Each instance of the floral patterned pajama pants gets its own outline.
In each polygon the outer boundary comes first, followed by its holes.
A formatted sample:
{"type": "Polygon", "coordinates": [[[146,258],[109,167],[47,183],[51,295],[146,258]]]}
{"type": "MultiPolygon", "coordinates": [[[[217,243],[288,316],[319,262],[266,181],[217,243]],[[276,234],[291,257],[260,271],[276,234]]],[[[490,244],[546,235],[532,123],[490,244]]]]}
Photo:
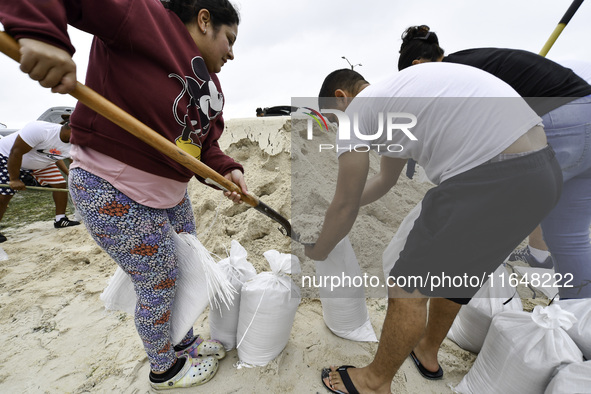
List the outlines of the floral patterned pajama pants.
{"type": "MultiPolygon", "coordinates": [[[[195,234],[195,223],[190,201],[187,194],[177,206],[167,209],[155,209],[136,203],[103,179],[79,168],[73,168],[69,176],[69,187],[76,209],[80,213],[89,232],[100,247],[108,253],[131,278],[134,285],[138,300],[135,311],[135,325],[149,359],[152,370],[158,372],[167,370],[177,359],[171,342],[170,329],[171,306],[176,292],[177,260],[172,232],[186,232],[195,234]]],[[[192,341],[193,333],[191,329],[180,344],[186,344],[192,341]]]]}

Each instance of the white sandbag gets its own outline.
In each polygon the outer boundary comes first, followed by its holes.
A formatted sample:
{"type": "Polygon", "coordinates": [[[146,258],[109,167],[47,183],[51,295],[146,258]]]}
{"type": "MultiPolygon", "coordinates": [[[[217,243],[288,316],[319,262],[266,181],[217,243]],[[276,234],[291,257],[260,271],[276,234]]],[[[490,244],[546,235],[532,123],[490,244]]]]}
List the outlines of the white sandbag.
{"type": "Polygon", "coordinates": [[[237,333],[237,348],[240,365],[255,366],[264,366],[277,357],[285,347],[288,342],[296,312],[301,300],[300,290],[288,274],[296,274],[300,272],[299,259],[295,255],[279,253],[275,250],[269,250],[263,254],[271,266],[272,272],[261,272],[242,286],[239,319],[237,333]]]}
{"type": "Polygon", "coordinates": [[[123,311],[134,316],[137,301],[137,297],[130,277],[118,266],[113,276],[107,281],[107,286],[99,297],[104,302],[106,310],[116,310],[123,311]]]}
{"type": "Polygon", "coordinates": [[[591,360],[591,299],[587,298],[585,299],[572,299],[555,301],[555,303],[565,310],[572,313],[577,319],[577,321],[567,332],[580,349],[587,360],[591,360]]]}
{"type": "Polygon", "coordinates": [[[218,308],[211,308],[209,315],[210,338],[220,341],[228,352],[236,346],[236,336],[239,316],[240,298],[240,294],[243,284],[247,281],[251,279],[256,275],[256,271],[250,262],[247,261],[247,253],[244,247],[236,240],[231,240],[230,256],[218,262],[218,265],[237,292],[233,300],[233,304],[228,307],[224,305],[218,308]]]}
{"type": "Polygon", "coordinates": [[[535,306],[533,313],[513,311],[501,312],[494,317],[480,353],[469,372],[455,388],[456,392],[463,393],[494,394],[498,393],[511,394],[538,394],[544,392],[558,366],[583,360],[582,354],[565,330],[571,328],[576,319],[574,315],[553,304],[545,308],[535,306]]]}
{"type": "MultiPolygon", "coordinates": [[[[171,311],[171,335],[172,343],[176,345],[181,341],[210,302],[213,306],[221,304],[226,305],[231,305],[235,291],[225,274],[217,265],[211,255],[195,236],[187,233],[173,234],[178,262],[178,271],[176,283],[177,288],[171,311]]],[[[122,310],[134,315],[137,298],[130,278],[119,266],[114,275],[100,297],[105,303],[105,307],[110,310],[122,310]]]]}
{"type": "Polygon", "coordinates": [[[316,269],[317,283],[327,284],[319,288],[320,297],[325,324],[336,336],[355,341],[377,342],[377,338],[370,321],[365,298],[365,292],[363,287],[355,284],[355,278],[362,279],[362,272],[348,236],[345,236],[331,252],[325,261],[315,261],[316,269]]]}
{"type": "Polygon", "coordinates": [[[420,201],[408,214],[403,220],[391,241],[383,253],[383,268],[385,281],[388,283],[388,277],[390,276],[390,272],[398,259],[400,254],[404,247],[408,236],[414,225],[414,223],[420,214],[422,206],[422,201],[420,201]]]}
{"type": "Polygon", "coordinates": [[[521,299],[517,293],[515,288],[511,286],[508,273],[504,266],[501,264],[493,274],[492,287],[490,279],[483,285],[469,303],[462,306],[449,331],[447,337],[453,341],[463,349],[476,353],[480,352],[493,317],[500,312],[512,310],[515,311],[522,311],[523,307],[521,299]]]}
{"type": "Polygon", "coordinates": [[[580,394],[591,394],[591,361],[573,363],[559,367],[555,375],[543,394],[571,394],[575,393],[580,394]]]}

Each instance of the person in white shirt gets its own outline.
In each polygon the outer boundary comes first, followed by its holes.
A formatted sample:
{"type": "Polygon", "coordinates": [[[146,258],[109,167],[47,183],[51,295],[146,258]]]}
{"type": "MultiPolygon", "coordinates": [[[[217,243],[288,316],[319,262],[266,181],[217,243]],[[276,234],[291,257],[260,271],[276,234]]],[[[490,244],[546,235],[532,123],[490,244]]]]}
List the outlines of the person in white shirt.
{"type": "Polygon", "coordinates": [[[326,213],[322,230],[315,244],[305,246],[306,256],[317,261],[323,261],[340,240],[348,234],[355,221],[360,207],[382,198],[395,184],[408,158],[416,160],[436,186],[428,191],[421,203],[421,211],[406,239],[397,261],[384,261],[385,266],[393,266],[387,281],[389,302],[378,349],[374,359],[367,367],[359,368],[348,366],[325,368],[321,376],[326,387],[333,392],[390,392],[391,382],[398,369],[409,354],[421,373],[433,379],[441,378],[444,374],[436,358],[425,357],[432,352],[417,347],[420,341],[438,349],[462,304],[466,304],[482,284],[456,283],[456,278],[485,277],[494,271],[508,255],[556,204],[560,196],[562,181],[561,172],[552,149],[548,146],[540,118],[510,86],[490,74],[472,67],[456,64],[429,63],[407,68],[372,86],[353,70],[345,69],[332,72],[325,80],[319,95],[320,112],[336,109],[340,124],[338,143],[338,177],[334,197],[326,213]],[[381,158],[379,173],[368,180],[369,150],[377,151],[381,158]],[[453,278],[453,284],[434,286],[433,278],[441,279],[445,276],[453,278]],[[351,127],[342,127],[347,117],[351,127]]]}
{"type": "MultiPolygon", "coordinates": [[[[17,191],[25,190],[26,186],[22,179],[27,175],[34,175],[33,171],[40,170],[40,176],[44,178],[51,178],[51,174],[55,172],[56,163],[59,163],[59,167],[67,173],[67,168],[62,160],[70,158],[70,138],[69,115],[61,124],[39,121],[30,122],[17,132],[0,139],[0,184],[8,184],[10,187],[0,187],[0,220],[2,219],[10,201],[17,191]]],[[[68,199],[68,193],[56,191],[53,195],[56,209],[56,216],[53,227],[60,228],[74,226],[81,223],[70,219],[65,215],[68,199]]],[[[65,181],[56,183],[48,179],[49,186],[56,188],[67,188],[65,181]]],[[[6,237],[0,233],[0,242],[6,241],[6,237]]]]}

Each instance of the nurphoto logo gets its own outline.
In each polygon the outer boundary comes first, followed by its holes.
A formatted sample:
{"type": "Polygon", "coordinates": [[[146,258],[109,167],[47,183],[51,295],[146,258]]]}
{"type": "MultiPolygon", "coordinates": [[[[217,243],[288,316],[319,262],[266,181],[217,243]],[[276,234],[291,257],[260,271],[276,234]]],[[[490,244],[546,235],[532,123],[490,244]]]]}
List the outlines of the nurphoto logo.
{"type": "MultiPolygon", "coordinates": [[[[307,107],[302,107],[305,109],[311,112],[301,112],[303,113],[314,119],[320,128],[326,130],[324,131],[328,131],[328,126],[327,121],[323,115],[319,112],[311,108],[307,107]]],[[[311,118],[308,121],[308,139],[311,140],[312,132],[312,128],[313,126],[311,122],[311,118]]]]}
{"type": "Polygon", "coordinates": [[[319,151],[327,150],[336,151],[345,151],[366,152],[373,149],[379,152],[402,152],[404,148],[401,144],[392,143],[388,144],[387,142],[393,140],[392,136],[395,131],[401,131],[412,141],[417,141],[416,136],[409,130],[417,125],[417,117],[410,113],[399,112],[377,113],[378,121],[377,120],[378,130],[369,132],[367,130],[361,131],[359,125],[359,117],[357,113],[353,114],[353,123],[345,112],[334,109],[322,109],[318,111],[308,107],[302,107],[295,114],[301,113],[308,116],[307,131],[307,140],[313,140],[313,132],[314,122],[319,126],[321,130],[328,131],[328,123],[326,117],[322,113],[335,115],[338,120],[337,144],[319,144],[319,151]],[[385,143],[378,143],[378,141],[384,141],[385,143]],[[385,141],[383,137],[385,132],[385,141]],[[351,132],[354,136],[352,139],[351,132]]]}

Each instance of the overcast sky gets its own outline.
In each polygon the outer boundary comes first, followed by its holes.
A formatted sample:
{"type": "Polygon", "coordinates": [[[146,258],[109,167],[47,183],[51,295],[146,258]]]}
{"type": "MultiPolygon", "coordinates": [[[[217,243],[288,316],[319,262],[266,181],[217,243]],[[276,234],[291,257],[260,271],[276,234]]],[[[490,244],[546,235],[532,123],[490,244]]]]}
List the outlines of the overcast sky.
{"type": "MultiPolygon", "coordinates": [[[[372,83],[395,71],[401,42],[400,35],[408,26],[426,24],[438,34],[441,45],[447,53],[474,47],[503,47],[523,49],[538,53],[570,5],[573,0],[414,0],[410,1],[388,0],[355,1],[349,0],[302,0],[295,2],[282,2],[275,0],[233,0],[239,9],[242,18],[234,50],[235,60],[227,63],[219,75],[226,99],[225,119],[254,117],[256,108],[291,104],[291,97],[312,97],[317,95],[324,77],[333,70],[350,66],[341,56],[345,56],[354,64],[363,64],[354,68],[372,83]]],[[[18,128],[35,119],[51,106],[75,106],[75,100],[69,96],[54,94],[20,72],[17,63],[0,54],[0,82],[2,89],[0,97],[0,121],[10,128],[18,128]]],[[[591,62],[591,47],[588,40],[591,35],[591,0],[583,3],[548,54],[552,60],[579,59],[591,62]]],[[[91,36],[71,28],[70,34],[77,51],[74,58],[78,66],[78,81],[84,82],[91,36]]]]}

